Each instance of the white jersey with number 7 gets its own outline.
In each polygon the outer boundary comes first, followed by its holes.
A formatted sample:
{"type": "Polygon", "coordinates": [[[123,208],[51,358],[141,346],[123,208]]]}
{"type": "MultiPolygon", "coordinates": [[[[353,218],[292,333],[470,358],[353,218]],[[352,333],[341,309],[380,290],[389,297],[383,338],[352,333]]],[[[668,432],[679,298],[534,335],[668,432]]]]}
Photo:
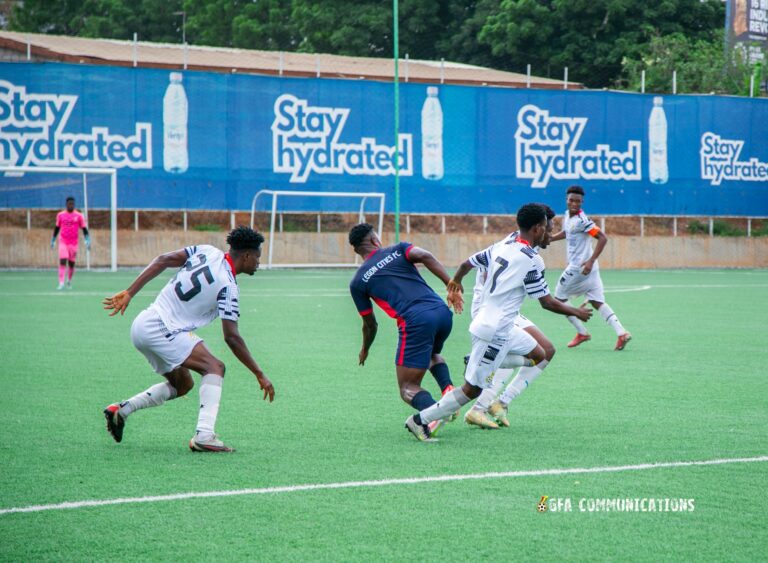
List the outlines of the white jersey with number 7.
{"type": "Polygon", "coordinates": [[[489,341],[497,334],[508,332],[514,323],[526,295],[536,300],[549,294],[549,289],[544,276],[544,262],[535,250],[520,238],[509,238],[491,246],[487,255],[487,273],[480,295],[479,306],[469,329],[474,336],[489,341]]]}

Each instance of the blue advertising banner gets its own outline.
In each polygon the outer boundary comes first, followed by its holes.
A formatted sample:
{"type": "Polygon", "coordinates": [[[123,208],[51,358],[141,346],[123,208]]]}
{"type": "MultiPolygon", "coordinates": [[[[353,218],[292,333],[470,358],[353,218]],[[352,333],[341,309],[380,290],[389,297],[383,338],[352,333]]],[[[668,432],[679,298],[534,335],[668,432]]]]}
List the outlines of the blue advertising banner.
{"type": "MultiPolygon", "coordinates": [[[[706,96],[657,96],[601,91],[557,91],[414,84],[401,84],[400,135],[394,140],[392,84],[368,81],[287,78],[57,64],[0,63],[0,166],[117,167],[121,208],[247,210],[258,189],[386,193],[389,212],[393,207],[396,144],[400,160],[401,211],[409,213],[511,214],[525,201],[542,201],[561,211],[567,186],[580,183],[588,193],[587,209],[595,214],[768,215],[768,100],[706,96]]],[[[340,200],[321,198],[290,198],[282,209],[316,211],[355,210],[356,206],[340,200]]],[[[15,198],[11,179],[0,175],[0,207],[30,206],[29,200],[15,198]]]]}

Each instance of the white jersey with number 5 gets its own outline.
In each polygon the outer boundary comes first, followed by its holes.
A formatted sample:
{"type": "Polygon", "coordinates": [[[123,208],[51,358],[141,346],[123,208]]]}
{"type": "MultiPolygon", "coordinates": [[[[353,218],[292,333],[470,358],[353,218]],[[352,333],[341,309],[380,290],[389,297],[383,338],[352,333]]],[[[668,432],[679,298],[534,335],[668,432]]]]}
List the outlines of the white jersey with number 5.
{"type": "Polygon", "coordinates": [[[526,295],[538,299],[549,294],[549,289],[544,276],[544,262],[535,250],[519,238],[508,238],[484,250],[487,267],[486,278],[481,290],[477,309],[473,306],[475,313],[469,331],[476,337],[489,341],[497,334],[508,332],[513,325],[526,295]]]}
{"type": "Polygon", "coordinates": [[[186,263],[161,291],[156,299],[149,308],[157,313],[170,332],[192,331],[200,327],[210,324],[217,316],[225,320],[237,321],[239,317],[239,291],[232,268],[221,250],[209,245],[185,247],[188,258],[186,263]]]}

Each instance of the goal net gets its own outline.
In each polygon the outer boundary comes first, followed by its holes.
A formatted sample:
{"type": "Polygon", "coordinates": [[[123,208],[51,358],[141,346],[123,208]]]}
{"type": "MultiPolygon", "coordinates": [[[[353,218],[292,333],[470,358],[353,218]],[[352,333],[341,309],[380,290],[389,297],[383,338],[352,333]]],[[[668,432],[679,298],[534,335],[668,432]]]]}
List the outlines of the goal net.
{"type": "MultiPolygon", "coordinates": [[[[111,271],[117,270],[117,174],[115,169],[109,168],[43,167],[16,167],[0,166],[0,209],[26,210],[29,229],[31,212],[35,210],[60,210],[64,208],[66,198],[72,195],[76,200],[76,208],[82,212],[90,231],[109,230],[109,248],[93,248],[97,264],[109,264],[111,271]]],[[[86,250],[86,268],[90,269],[92,260],[91,251],[86,250]]]]}
{"type": "MultiPolygon", "coordinates": [[[[279,249],[285,249],[291,242],[291,234],[295,239],[295,233],[280,233],[276,231],[279,214],[288,211],[312,212],[357,213],[359,222],[364,221],[367,205],[378,215],[378,232],[382,233],[385,201],[385,194],[376,192],[326,192],[259,190],[252,199],[250,226],[254,227],[255,215],[257,211],[267,211],[270,215],[270,220],[267,268],[287,267],[291,268],[312,267],[352,267],[359,264],[359,257],[355,256],[355,262],[343,260],[348,256],[352,258],[348,248],[341,249],[335,248],[333,252],[327,251],[320,244],[316,245],[316,251],[310,254],[312,259],[299,263],[274,263],[275,254],[279,254],[279,249]]],[[[303,237],[301,244],[309,245],[307,237],[303,237]]]]}

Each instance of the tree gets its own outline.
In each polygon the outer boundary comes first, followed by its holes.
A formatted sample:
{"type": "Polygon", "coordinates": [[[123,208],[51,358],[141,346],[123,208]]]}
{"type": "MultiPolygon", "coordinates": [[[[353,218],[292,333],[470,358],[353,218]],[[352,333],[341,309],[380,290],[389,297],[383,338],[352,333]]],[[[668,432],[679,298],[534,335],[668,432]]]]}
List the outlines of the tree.
{"type": "MultiPolygon", "coordinates": [[[[399,0],[399,51],[415,59],[446,60],[488,66],[503,70],[524,72],[529,62],[535,74],[561,78],[567,65],[571,79],[593,87],[613,86],[620,80],[629,80],[622,62],[642,60],[651,41],[678,33],[691,41],[715,41],[724,26],[725,8],[721,0],[399,0]]],[[[181,10],[186,14],[186,35],[190,44],[359,56],[391,57],[393,52],[392,2],[388,0],[25,0],[14,5],[10,25],[13,30],[69,35],[129,39],[136,30],[144,41],[181,42],[181,10]]]]}
{"type": "MultiPolygon", "coordinates": [[[[727,51],[723,49],[723,35],[721,31],[713,41],[693,40],[679,33],[653,38],[636,57],[623,60],[623,79],[621,85],[631,90],[639,91],[641,87],[641,72],[645,70],[645,87],[647,92],[667,93],[672,91],[672,72],[677,71],[677,93],[709,93],[743,95],[749,95],[750,76],[754,70],[745,60],[744,52],[737,49],[727,51]]],[[[759,77],[755,84],[757,94],[760,84],[759,77]]]]}
{"type": "Polygon", "coordinates": [[[479,40],[489,45],[494,55],[508,57],[507,69],[522,71],[527,63],[531,63],[536,73],[559,77],[566,65],[572,79],[594,87],[609,86],[621,75],[623,58],[636,56],[653,37],[681,33],[692,38],[711,38],[713,32],[724,27],[724,7],[719,0],[649,0],[645,2],[634,0],[503,0],[497,12],[489,16],[479,35],[479,40]]]}

